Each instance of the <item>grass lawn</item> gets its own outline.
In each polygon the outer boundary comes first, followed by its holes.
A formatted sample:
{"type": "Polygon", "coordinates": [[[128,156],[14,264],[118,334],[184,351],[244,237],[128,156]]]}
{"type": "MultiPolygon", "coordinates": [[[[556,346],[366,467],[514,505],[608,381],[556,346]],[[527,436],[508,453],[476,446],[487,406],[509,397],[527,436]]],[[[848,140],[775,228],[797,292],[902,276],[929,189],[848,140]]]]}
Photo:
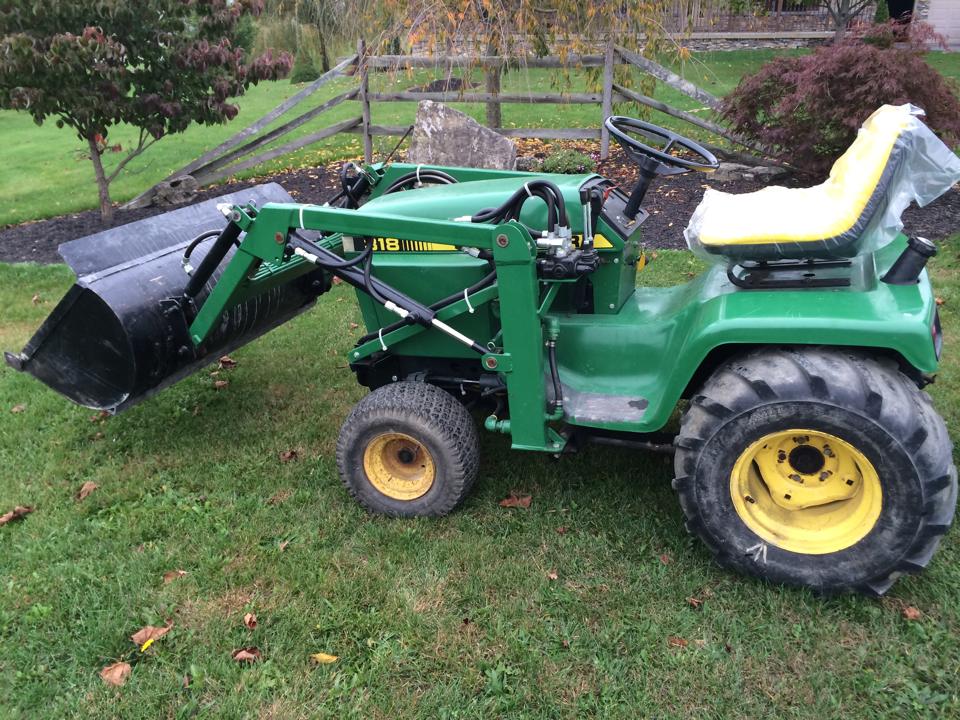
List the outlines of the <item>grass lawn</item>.
{"type": "MultiPolygon", "coordinates": [[[[0,135],[4,140],[4,161],[0,166],[0,226],[97,207],[97,199],[91,163],[84,155],[86,148],[70,129],[58,129],[51,121],[38,128],[26,114],[0,110],[0,135]]],[[[300,88],[284,81],[259,85],[237,101],[242,111],[232,124],[208,127],[195,126],[179,136],[164,139],[132,162],[111,186],[114,201],[127,200],[247,126],[300,88]]],[[[728,93],[745,73],[754,71],[778,52],[770,50],[701,53],[678,71],[717,95],[728,93]]],[[[599,106],[534,105],[503,105],[504,124],[509,127],[597,127],[601,120],[599,106]]],[[[283,167],[312,165],[362,155],[359,135],[342,134],[244,173],[248,175],[268,173],[283,167]]],[[[503,81],[504,92],[555,92],[559,86],[573,92],[586,89],[586,75],[534,69],[527,73],[511,72],[503,81]]],[[[380,103],[373,106],[373,121],[377,124],[403,124],[413,122],[416,103],[380,103]]],[[[373,89],[398,90],[428,82],[435,75],[418,72],[395,75],[379,74],[372,78],[373,89]]],[[[298,129],[290,138],[312,132],[360,113],[357,103],[347,102],[298,129]]],[[[325,87],[295,112],[303,112],[354,85],[353,79],[341,79],[325,87]]],[[[960,77],[960,53],[932,53],[930,62],[951,77],[960,77]]],[[[696,102],[661,85],[654,94],[659,98],[686,109],[703,112],[696,102]]],[[[126,147],[135,142],[135,133],[130,127],[117,127],[109,139],[126,147]]],[[[657,112],[652,119],[697,137],[708,137],[657,112]]],[[[397,138],[375,138],[375,155],[381,159],[392,148],[397,138]]],[[[485,107],[477,104],[456,104],[480,120],[485,107]]],[[[617,110],[629,114],[637,112],[634,105],[625,105],[617,110]]],[[[105,160],[109,166],[117,160],[108,154],[105,160]]]]}
{"type": "MultiPolygon", "coordinates": [[[[660,455],[597,448],[563,460],[509,450],[505,437],[485,434],[479,484],[463,508],[443,520],[398,521],[368,516],[351,501],[336,476],[333,453],[338,427],[362,391],[343,367],[359,318],[351,290],[341,285],[314,310],[234,354],[239,366],[220,374],[230,385],[218,391],[209,373],[199,373],[121,416],[100,421],[12,369],[0,369],[0,513],[20,503],[37,507],[26,519],[0,528],[0,717],[237,718],[365,717],[481,718],[498,717],[896,718],[960,716],[960,539],[950,532],[927,573],[903,579],[883,601],[848,596],[825,600],[735,576],[712,565],[706,550],[686,534],[671,486],[672,466],[660,455]],[[123,658],[134,664],[131,679],[120,689],[106,687],[97,676],[101,668],[123,658]],[[141,655],[129,639],[137,629],[170,621],[174,628],[141,655]],[[497,502],[513,490],[533,494],[528,510],[504,510],[497,502]],[[258,646],[264,659],[250,667],[232,661],[231,651],[258,646]],[[320,651],[340,657],[332,664],[316,665],[308,657],[320,651]],[[73,497],[87,480],[100,486],[82,502],[73,497]],[[249,631],[241,619],[254,612],[260,624],[249,631]],[[187,574],[166,584],[162,575],[176,569],[187,574]],[[920,620],[904,619],[908,605],[920,609],[920,620]],[[280,454],[293,448],[298,458],[281,463],[280,454]]],[[[72,281],[64,266],[0,265],[0,349],[19,349],[72,281]]],[[[949,341],[960,329],[959,235],[946,243],[932,267],[948,343],[943,371],[931,392],[955,433],[960,424],[960,354],[949,341]]],[[[696,263],[687,252],[662,251],[640,281],[651,284],[681,283],[696,263]]]]}

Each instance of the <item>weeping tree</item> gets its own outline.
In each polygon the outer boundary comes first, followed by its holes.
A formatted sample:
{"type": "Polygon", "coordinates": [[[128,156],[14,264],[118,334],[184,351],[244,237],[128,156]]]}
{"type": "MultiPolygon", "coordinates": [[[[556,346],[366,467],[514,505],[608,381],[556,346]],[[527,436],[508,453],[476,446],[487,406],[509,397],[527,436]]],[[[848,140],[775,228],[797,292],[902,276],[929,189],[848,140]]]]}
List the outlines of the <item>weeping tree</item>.
{"type": "Polygon", "coordinates": [[[307,27],[312,28],[317,37],[318,51],[323,73],[331,69],[331,48],[335,49],[339,40],[346,38],[352,39],[361,29],[361,21],[371,0],[268,0],[265,13],[272,17],[293,21],[298,30],[298,52],[303,51],[302,28],[307,27]]]}
{"type": "MultiPolygon", "coordinates": [[[[401,42],[429,53],[448,53],[459,47],[469,54],[481,53],[488,56],[558,55],[565,61],[579,53],[594,52],[609,40],[645,55],[652,55],[658,51],[664,37],[663,22],[666,0],[631,0],[625,3],[607,2],[584,3],[580,0],[381,0],[369,6],[369,26],[385,28],[380,37],[380,49],[393,53],[401,42]]],[[[493,94],[500,92],[500,76],[506,65],[486,71],[486,91],[493,94]]],[[[488,103],[487,108],[487,126],[502,127],[499,103],[488,103]]],[[[628,68],[617,67],[617,81],[624,86],[632,85],[628,68]]],[[[645,78],[643,89],[652,92],[653,78],[645,78]]],[[[558,80],[566,79],[561,71],[558,80]]]]}
{"type": "Polygon", "coordinates": [[[13,0],[0,4],[0,107],[28,112],[38,125],[53,117],[58,127],[69,126],[87,146],[97,182],[101,214],[105,223],[110,223],[114,214],[108,187],[128,163],[162,137],[184,131],[191,123],[215,124],[233,120],[239,109],[229,101],[259,81],[279,78],[290,69],[290,56],[265,53],[248,61],[237,41],[243,34],[242,17],[261,11],[261,0],[100,0],[94,13],[88,0],[13,0]],[[123,122],[139,129],[137,144],[127,148],[109,142],[110,130],[123,122]],[[119,156],[112,168],[105,167],[104,155],[109,149],[119,156]]]}

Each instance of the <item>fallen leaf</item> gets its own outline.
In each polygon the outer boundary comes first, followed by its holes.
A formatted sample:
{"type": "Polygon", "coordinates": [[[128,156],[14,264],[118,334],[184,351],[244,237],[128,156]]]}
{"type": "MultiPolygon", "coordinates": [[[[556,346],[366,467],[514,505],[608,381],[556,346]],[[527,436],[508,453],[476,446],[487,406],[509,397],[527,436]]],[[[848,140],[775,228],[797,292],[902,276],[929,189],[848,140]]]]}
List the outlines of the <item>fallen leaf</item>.
{"type": "Polygon", "coordinates": [[[729,654],[733,652],[733,647],[729,643],[725,643],[724,646],[724,650],[729,654]]]}
{"type": "Polygon", "coordinates": [[[90,422],[94,423],[103,422],[110,417],[110,412],[103,410],[90,417],[90,422]]]}
{"type": "Polygon", "coordinates": [[[188,574],[186,571],[179,569],[165,572],[162,577],[164,584],[166,584],[178,579],[188,574]]]}
{"type": "Polygon", "coordinates": [[[528,494],[518,495],[512,492],[508,497],[500,501],[499,506],[506,508],[529,508],[532,501],[532,496],[528,494]]]}
{"type": "Polygon", "coordinates": [[[168,621],[168,624],[162,627],[151,626],[149,625],[142,628],[131,636],[131,641],[136,645],[141,646],[141,650],[146,649],[146,645],[158,639],[168,633],[173,628],[173,623],[168,621]]]}
{"type": "Polygon", "coordinates": [[[336,276],[334,276],[332,280],[332,284],[335,285],[340,285],[343,281],[340,277],[336,276]]]}
{"type": "Polygon", "coordinates": [[[321,652],[310,654],[311,659],[320,664],[328,664],[336,662],[339,658],[337,656],[321,652]]]}
{"type": "Polygon", "coordinates": [[[941,306],[945,304],[946,300],[942,297],[938,296],[935,298],[935,302],[937,306],[941,306]]]}
{"type": "Polygon", "coordinates": [[[920,620],[922,616],[921,611],[917,608],[913,606],[905,606],[902,610],[902,614],[903,618],[907,620],[912,621],[920,620]]]}
{"type": "Polygon", "coordinates": [[[212,371],[208,374],[212,377],[216,377],[219,376],[220,370],[213,370],[215,371],[212,371]]]}
{"type": "Polygon", "coordinates": [[[228,355],[225,355],[219,358],[218,365],[219,369],[229,369],[233,368],[237,366],[237,361],[232,358],[228,355]]]}
{"type": "Polygon", "coordinates": [[[99,431],[92,436],[91,435],[91,440],[96,441],[101,440],[105,437],[103,432],[99,431]]]}
{"type": "Polygon", "coordinates": [[[565,526],[561,526],[557,528],[556,529],[557,534],[563,535],[567,533],[569,528],[565,526]]]}
{"type": "Polygon", "coordinates": [[[289,489],[280,489],[267,500],[267,505],[277,505],[283,503],[293,495],[293,491],[289,489]]]}
{"type": "Polygon", "coordinates": [[[359,327],[358,323],[355,322],[351,322],[350,325],[349,324],[351,330],[357,329],[359,327]]]}
{"type": "Polygon", "coordinates": [[[702,605],[704,600],[693,596],[686,598],[688,605],[694,609],[699,609],[702,605]]]}
{"type": "Polygon", "coordinates": [[[186,689],[190,687],[191,680],[191,676],[189,675],[184,675],[182,681],[182,686],[185,690],[186,689]]]}
{"type": "Polygon", "coordinates": [[[548,580],[555,581],[558,579],[558,573],[555,571],[551,571],[547,573],[547,576],[548,580]]]}
{"type": "Polygon", "coordinates": [[[215,390],[220,390],[226,388],[229,384],[229,380],[214,380],[213,386],[215,390]]]}
{"type": "Polygon", "coordinates": [[[12,521],[21,519],[26,515],[35,511],[31,506],[17,506],[13,509],[0,517],[0,525],[4,525],[12,521]]]}
{"type": "Polygon", "coordinates": [[[257,647],[247,647],[236,650],[232,653],[232,657],[236,662],[247,663],[252,663],[260,659],[261,659],[261,653],[257,647]]]}
{"type": "Polygon", "coordinates": [[[191,415],[192,413],[192,416],[196,417],[200,415],[202,411],[202,409],[200,405],[196,405],[193,409],[191,415]]]}
{"type": "Polygon", "coordinates": [[[660,562],[665,565],[672,563],[672,558],[668,553],[664,553],[659,556],[660,562]]]}
{"type": "Polygon", "coordinates": [[[252,613],[246,613],[243,618],[243,624],[249,629],[254,629],[257,627],[258,623],[256,615],[252,613]]]}
{"type": "Polygon", "coordinates": [[[280,552],[283,552],[287,547],[290,543],[290,541],[289,540],[285,540],[280,542],[278,547],[280,552]]]}
{"type": "Polygon", "coordinates": [[[130,664],[126,662],[118,662],[105,667],[100,671],[100,676],[105,683],[109,685],[118,687],[123,685],[129,677],[132,671],[130,664]]]}
{"type": "Polygon", "coordinates": [[[86,481],[81,487],[79,491],[75,496],[76,500],[81,501],[87,498],[92,492],[98,488],[97,484],[91,481],[86,481]]]}
{"type": "Polygon", "coordinates": [[[26,404],[17,404],[12,407],[10,411],[13,414],[18,414],[23,413],[26,409],[26,404]]]}
{"type": "Polygon", "coordinates": [[[31,301],[33,305],[39,305],[42,301],[41,294],[37,293],[32,296],[31,301]]]}
{"type": "Polygon", "coordinates": [[[688,642],[686,639],[676,636],[670,636],[668,639],[668,645],[672,647],[684,648],[688,646],[688,642]]]}
{"type": "Polygon", "coordinates": [[[279,453],[279,458],[280,462],[285,463],[294,461],[298,459],[298,451],[295,449],[289,449],[279,453]]]}

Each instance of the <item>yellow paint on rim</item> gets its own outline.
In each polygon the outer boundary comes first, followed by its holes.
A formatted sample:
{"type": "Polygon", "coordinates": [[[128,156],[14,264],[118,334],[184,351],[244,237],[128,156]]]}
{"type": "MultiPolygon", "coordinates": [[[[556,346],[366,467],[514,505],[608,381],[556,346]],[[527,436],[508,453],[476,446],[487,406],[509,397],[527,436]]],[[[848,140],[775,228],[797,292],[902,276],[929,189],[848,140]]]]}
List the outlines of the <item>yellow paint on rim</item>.
{"type": "Polygon", "coordinates": [[[881,512],[882,490],[878,474],[873,465],[857,448],[832,434],[806,429],[791,429],[765,435],[743,451],[734,465],[730,480],[730,493],[735,510],[747,527],[764,540],[788,551],[813,555],[833,553],[855,545],[873,529],[881,512]]]}
{"type": "Polygon", "coordinates": [[[412,437],[403,433],[389,432],[374,437],[367,445],[364,452],[363,463],[365,474],[373,486],[380,492],[390,498],[403,501],[414,500],[426,494],[432,486],[436,475],[435,465],[432,456],[424,445],[412,437]]]}

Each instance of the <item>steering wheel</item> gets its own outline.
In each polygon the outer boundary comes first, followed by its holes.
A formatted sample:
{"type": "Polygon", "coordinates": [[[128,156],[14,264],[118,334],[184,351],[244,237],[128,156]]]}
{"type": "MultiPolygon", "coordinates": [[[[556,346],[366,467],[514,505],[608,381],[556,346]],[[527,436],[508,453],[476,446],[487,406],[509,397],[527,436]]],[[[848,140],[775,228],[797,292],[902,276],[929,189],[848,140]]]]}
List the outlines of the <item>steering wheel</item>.
{"type": "Polygon", "coordinates": [[[636,119],[622,116],[611,116],[605,120],[605,127],[621,146],[629,157],[642,165],[645,159],[650,158],[668,167],[656,174],[675,174],[679,171],[695,171],[708,172],[716,170],[719,166],[717,158],[710,152],[692,140],[659,126],[636,119]],[[670,150],[676,147],[694,155],[694,159],[670,154],[670,150]],[[639,134],[649,141],[659,142],[660,147],[641,142],[629,133],[639,134]]]}

